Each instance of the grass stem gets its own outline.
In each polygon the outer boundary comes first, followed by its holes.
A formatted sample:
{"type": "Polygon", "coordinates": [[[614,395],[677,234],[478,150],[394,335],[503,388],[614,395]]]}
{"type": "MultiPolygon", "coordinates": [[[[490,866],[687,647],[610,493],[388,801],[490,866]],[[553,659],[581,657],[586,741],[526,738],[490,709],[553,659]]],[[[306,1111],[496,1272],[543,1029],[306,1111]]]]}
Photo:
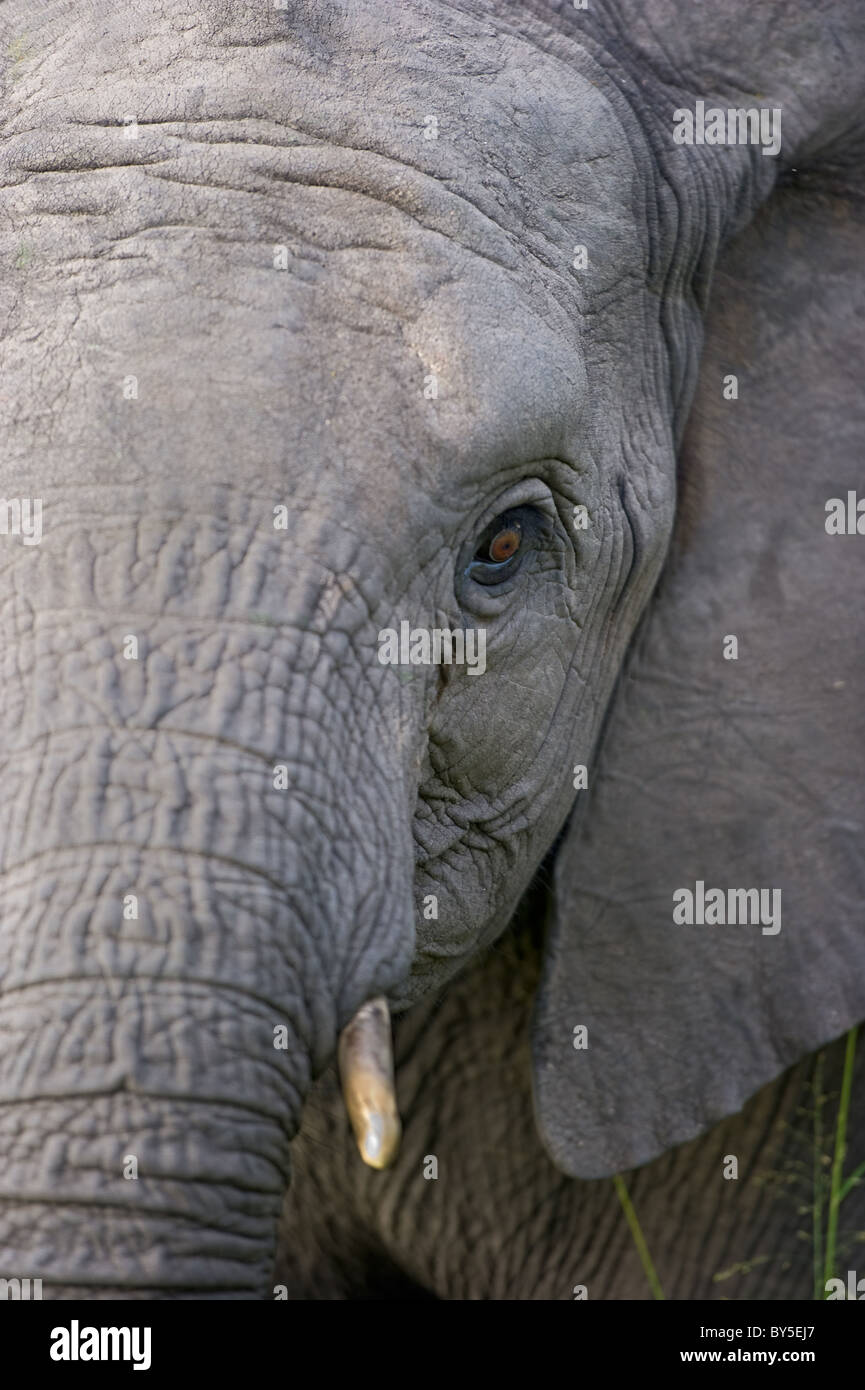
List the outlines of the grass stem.
{"type": "Polygon", "coordinates": [[[655,1300],[664,1300],[665,1297],[646,1242],[623,1178],[617,1174],[612,1179],[621,1204],[645,1274],[655,1300]]]}
{"type": "Polygon", "coordinates": [[[853,1027],[847,1034],[844,1065],[836,1127],[834,1152],[829,1196],[824,1268],[824,1290],[821,1297],[826,1298],[825,1285],[834,1276],[839,1208],[842,1200],[844,1159],[846,1154],[846,1138],[858,1027],[853,1027]]]}
{"type": "Polygon", "coordinates": [[[813,1174],[812,1228],[813,1238],[814,1299],[819,1302],[824,1296],[822,1275],[823,1271],[823,1204],[824,1182],[822,1166],[823,1146],[823,1085],[824,1055],[821,1051],[817,1056],[813,1079],[814,1118],[813,1174]]]}

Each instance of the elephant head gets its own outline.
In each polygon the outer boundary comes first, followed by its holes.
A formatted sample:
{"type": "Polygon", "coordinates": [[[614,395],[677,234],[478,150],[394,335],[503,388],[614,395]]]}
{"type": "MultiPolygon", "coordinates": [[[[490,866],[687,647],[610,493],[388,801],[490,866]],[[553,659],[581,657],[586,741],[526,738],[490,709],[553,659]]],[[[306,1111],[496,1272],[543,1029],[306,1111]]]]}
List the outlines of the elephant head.
{"type": "Polygon", "coordinates": [[[775,198],[791,216],[768,220],[763,275],[844,287],[830,302],[846,314],[861,286],[844,257],[798,244],[790,199],[828,171],[842,203],[852,174],[862,64],[841,58],[864,38],[840,5],[700,8],[676,0],[572,6],[482,0],[193,6],[183,25],[155,0],[81,20],[77,7],[3,5],[5,71],[3,359],[3,781],[6,805],[0,957],[0,1236],[6,1264],[56,1297],[259,1297],[268,1290],[276,1227],[305,1092],[342,1042],[348,1094],[366,1158],[383,1163],[397,1140],[382,1020],[440,988],[500,935],[551,850],[547,959],[533,1038],[538,1122],[554,1160],[572,1176],[597,1176],[642,1162],[737,1109],[767,1079],[865,1014],[861,934],[862,722],[856,539],[826,534],[823,503],[855,486],[853,393],[840,365],[824,379],[827,342],[805,334],[775,390],[748,391],[748,343],[719,375],[685,437],[719,249],[775,198]],[[673,138],[696,104],[782,112],[782,146],[673,138]],[[783,917],[712,925],[674,917],[679,892],[780,892],[783,917]],[[814,448],[816,426],[836,418],[843,437],[831,451],[814,448]]]}

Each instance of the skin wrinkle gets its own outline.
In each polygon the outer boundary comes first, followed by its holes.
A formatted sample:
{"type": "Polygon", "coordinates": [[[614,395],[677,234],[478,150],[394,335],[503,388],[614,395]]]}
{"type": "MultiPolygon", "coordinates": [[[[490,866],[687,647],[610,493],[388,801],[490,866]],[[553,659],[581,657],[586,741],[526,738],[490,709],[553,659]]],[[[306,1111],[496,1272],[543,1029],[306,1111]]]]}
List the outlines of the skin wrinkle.
{"type": "MultiPolygon", "coordinates": [[[[303,633],[314,629],[315,618],[305,622],[298,618],[290,624],[270,619],[269,626],[280,627],[289,632],[303,633]]],[[[345,581],[351,585],[351,594],[364,598],[362,591],[348,573],[335,571],[322,582],[327,585],[332,578],[340,587],[345,581]]],[[[136,611],[136,622],[144,622],[147,627],[160,615],[158,611],[136,611]]],[[[224,629],[232,623],[238,623],[244,626],[250,625],[250,620],[233,618],[229,615],[222,615],[219,619],[219,630],[224,629]]],[[[71,615],[82,610],[78,609],[53,609],[55,617],[71,615]]],[[[107,712],[103,712],[99,727],[105,727],[107,712]]],[[[346,668],[351,670],[353,680],[356,679],[357,669],[353,666],[346,668]]],[[[364,599],[369,617],[373,616],[369,609],[370,599],[364,599]]],[[[364,662],[360,667],[361,675],[366,675],[366,666],[364,662]]],[[[311,557],[320,563],[320,555],[310,552],[311,557]]],[[[188,618],[177,618],[178,622],[188,623],[188,618]]],[[[124,720],[123,729],[131,727],[124,720]]],[[[231,742],[226,739],[219,739],[227,745],[231,742]]],[[[374,688],[370,685],[370,693],[375,694],[374,688]]],[[[363,565],[359,562],[358,569],[362,569],[363,565]]],[[[101,607],[94,612],[102,613],[101,607]]],[[[94,550],[94,561],[98,553],[94,550]]]]}
{"type": "MultiPolygon", "coordinates": [[[[330,189],[339,192],[354,192],[357,196],[393,209],[414,221],[423,229],[450,238],[452,229],[421,220],[419,215],[405,207],[401,201],[403,189],[380,185],[374,189],[371,180],[363,181],[352,164],[350,178],[346,178],[346,168],[341,168],[334,182],[319,182],[311,177],[272,168],[268,171],[270,179],[309,188],[330,189]]],[[[431,212],[434,206],[438,218],[455,215],[452,211],[435,205],[442,186],[417,167],[390,154],[383,156],[380,152],[331,140],[304,145],[290,144],[278,147],[294,152],[300,149],[329,151],[338,150],[349,155],[369,154],[373,161],[368,174],[375,174],[377,159],[424,176],[420,188],[435,197],[424,205],[422,191],[419,199],[421,212],[431,212]]],[[[106,169],[111,170],[141,168],[146,175],[153,169],[152,177],[174,179],[170,173],[153,168],[176,159],[176,153],[163,158],[119,164],[67,167],[44,163],[36,168],[25,163],[20,166],[26,173],[83,173],[106,169]]],[[[184,186],[204,188],[208,190],[269,193],[267,186],[257,191],[248,185],[229,185],[225,181],[197,180],[179,176],[175,181],[184,186]]],[[[482,218],[481,226],[488,224],[498,232],[505,230],[464,193],[457,194],[454,190],[447,190],[448,202],[468,206],[482,218]]],[[[488,249],[473,248],[475,252],[504,269],[513,270],[519,265],[521,248],[515,243],[510,257],[506,259],[496,256],[488,249]]],[[[244,150],[250,150],[250,144],[244,143],[244,150]]],[[[386,242],[381,249],[390,249],[386,242]]]]}
{"type": "MultiPolygon", "coordinates": [[[[296,1127],[286,1120],[287,1109],[285,1105],[269,1110],[263,1106],[234,1098],[228,1099],[221,1091],[211,1093],[197,1089],[188,1093],[178,1089],[149,1089],[139,1086],[131,1087],[124,1083],[107,1088],[103,1086],[81,1087],[74,1092],[64,1091],[54,1094],[47,1089],[22,1093],[28,1104],[69,1101],[71,1095],[89,1103],[98,1098],[113,1097],[122,1092],[128,1092],[143,1100],[171,1101],[175,1103],[188,1103],[203,1108],[218,1105],[233,1112],[245,1112],[271,1121],[282,1129],[287,1139],[295,1138],[296,1127]]],[[[296,1108],[303,1097],[299,1087],[290,1099],[296,1108]]],[[[17,1100],[0,1102],[8,1107],[21,1102],[17,1100]]],[[[49,1200],[43,1191],[41,1200],[49,1200]]],[[[18,1198],[18,1188],[12,1196],[18,1198]]],[[[275,1187],[261,1190],[276,1191],[275,1187]]],[[[280,1074],[279,1079],[281,1084],[284,1079],[280,1074]]],[[[4,1191],[3,1200],[8,1200],[4,1191]]],[[[102,1171],[94,1167],[94,1172],[102,1171]]],[[[282,1195],[282,1185],[278,1194],[282,1195]]]]}

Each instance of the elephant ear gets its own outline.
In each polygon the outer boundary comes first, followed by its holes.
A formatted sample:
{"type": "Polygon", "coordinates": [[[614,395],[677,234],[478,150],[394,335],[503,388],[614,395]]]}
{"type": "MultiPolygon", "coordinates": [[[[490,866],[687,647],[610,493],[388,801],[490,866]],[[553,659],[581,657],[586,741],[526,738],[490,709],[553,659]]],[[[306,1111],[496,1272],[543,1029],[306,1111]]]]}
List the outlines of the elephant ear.
{"type": "Polygon", "coordinates": [[[543,975],[533,1025],[535,1104],[544,1141],[558,1166],[573,1177],[600,1177],[641,1164],[739,1110],[750,1095],[796,1060],[865,1018],[865,534],[827,534],[827,502],[857,494],[865,533],[865,265],[865,203],[837,177],[833,191],[803,170],[775,195],[717,264],[699,384],[681,453],[679,505],[669,559],[627,659],[607,717],[588,791],[582,793],[558,850],[543,975]],[[713,925],[676,923],[674,893],[703,889],[737,889],[775,889],[775,925],[770,890],[761,923],[713,925]]]}

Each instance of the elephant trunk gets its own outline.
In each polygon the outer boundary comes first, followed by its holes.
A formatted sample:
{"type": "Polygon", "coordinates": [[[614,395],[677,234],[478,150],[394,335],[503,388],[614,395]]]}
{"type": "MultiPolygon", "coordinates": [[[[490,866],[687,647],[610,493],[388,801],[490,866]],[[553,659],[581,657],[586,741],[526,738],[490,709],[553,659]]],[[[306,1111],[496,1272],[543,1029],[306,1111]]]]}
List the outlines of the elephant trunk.
{"type": "MultiPolygon", "coordinates": [[[[170,855],[144,856],[117,872],[101,863],[97,901],[69,856],[50,857],[29,880],[28,907],[12,885],[13,911],[6,916],[4,986],[0,1000],[0,1240],[7,1277],[42,1279],[45,1297],[267,1297],[278,1217],[289,1174],[289,1147],[314,1070],[331,1054],[346,1013],[388,977],[365,985],[362,971],[340,1007],[318,951],[327,952],[324,918],[308,923],[274,902],[272,888],[236,865],[181,870],[170,855]],[[137,888],[139,919],[123,920],[123,896],[106,886],[125,877],[137,888]],[[167,912],[143,909],[157,892],[173,903],[167,912]],[[35,922],[33,895],[40,900],[42,923],[35,922]],[[102,906],[111,901],[115,920],[110,924],[102,906]]],[[[378,1132],[378,1157],[386,1157],[393,1134],[378,1132]]],[[[348,1087],[364,1075],[346,1068],[348,1087]]],[[[379,1102],[366,1126],[374,1136],[379,1102]]]]}
{"type": "Polygon", "coordinates": [[[274,1231],[288,1175],[288,1146],[309,1072],[297,1037],[282,1057],[265,1055],[274,1010],[242,991],[173,979],[137,980],[80,978],[31,986],[23,999],[11,994],[3,1011],[4,1069],[0,1127],[0,1244],[7,1276],[42,1280],[44,1298],[266,1297],[274,1251],[274,1231]]]}
{"type": "MultiPolygon", "coordinates": [[[[0,1240],[7,1277],[42,1278],[45,1297],[267,1297],[278,1216],[289,1176],[289,1147],[312,1076],[333,1051],[339,1029],[368,992],[383,987],[387,973],[367,984],[360,969],[341,1006],[327,977],[328,923],[320,915],[311,923],[275,900],[274,888],[235,864],[180,867],[178,855],[126,855],[83,874],[68,856],[50,856],[29,879],[28,904],[20,881],[5,922],[4,985],[0,1001],[0,1240]],[[134,896],[138,903],[138,919],[122,916],[134,896]],[[110,889],[111,883],[136,886],[134,895],[110,889]],[[157,895],[166,908],[146,911],[157,895]]],[[[393,1117],[382,1102],[368,1099],[357,1132],[370,1162],[386,1161],[393,1149],[393,1117]]],[[[349,1099],[364,1101],[364,1049],[357,1067],[343,1067],[349,1099]]],[[[364,1009],[343,1036],[364,1033],[364,1009]]]]}
{"type": "MultiPolygon", "coordinates": [[[[0,1239],[4,1277],[42,1279],[44,1297],[271,1297],[277,1222],[289,1175],[289,1147],[310,1082],[332,1057],[340,1033],[365,1003],[394,989],[409,967],[413,948],[412,853],[405,734],[383,688],[358,669],[363,649],[346,650],[347,616],[332,647],[308,597],[321,591],[317,580],[297,596],[292,627],[205,612],[201,586],[185,591],[195,615],[137,616],[81,589],[94,581],[94,566],[64,569],[63,585],[80,620],[18,627],[16,648],[27,689],[7,683],[3,774],[9,815],[3,844],[0,937],[0,1239]],[[138,661],[124,662],[124,636],[138,632],[138,661]]],[[[363,1100],[373,1162],[391,1145],[385,1091],[363,1093],[367,1062],[382,1052],[363,1016],[347,1036],[359,1065],[345,1067],[348,1097],[363,1100]]],[[[48,614],[61,581],[47,553],[28,595],[48,614]]]]}

